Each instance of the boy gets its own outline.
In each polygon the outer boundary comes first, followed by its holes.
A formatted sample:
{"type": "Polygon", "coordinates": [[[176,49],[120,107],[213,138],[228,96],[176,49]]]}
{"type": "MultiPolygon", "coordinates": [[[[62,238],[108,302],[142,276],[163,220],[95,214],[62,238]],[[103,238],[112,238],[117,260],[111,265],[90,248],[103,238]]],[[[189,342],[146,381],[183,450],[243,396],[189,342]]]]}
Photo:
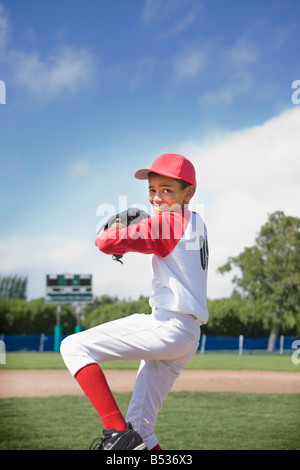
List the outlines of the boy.
{"type": "Polygon", "coordinates": [[[200,325],[207,322],[208,316],[206,295],[208,250],[205,224],[199,215],[186,209],[196,190],[196,179],[195,170],[191,162],[183,156],[175,154],[164,154],[155,160],[150,169],[138,170],[135,174],[136,179],[149,179],[149,201],[154,209],[155,215],[136,224],[126,227],[118,223],[101,233],[94,243],[104,253],[121,255],[131,251],[151,254],[153,271],[152,292],[150,299],[151,315],[138,314],[103,324],[86,331],[67,337],[62,343],[61,352],[67,366],[98,412],[105,428],[99,448],[105,450],[161,450],[154,431],[157,415],[175,380],[186,366],[198,348],[200,335],[200,325]],[[122,416],[98,363],[111,359],[141,360],[126,418],[122,416]]]}

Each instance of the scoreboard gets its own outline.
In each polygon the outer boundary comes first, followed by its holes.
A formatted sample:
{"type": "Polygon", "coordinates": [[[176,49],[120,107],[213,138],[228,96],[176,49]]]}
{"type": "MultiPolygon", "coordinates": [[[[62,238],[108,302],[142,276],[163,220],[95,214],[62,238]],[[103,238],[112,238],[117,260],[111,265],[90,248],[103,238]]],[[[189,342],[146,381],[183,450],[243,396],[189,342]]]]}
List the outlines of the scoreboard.
{"type": "Polygon", "coordinates": [[[92,274],[48,274],[46,277],[46,303],[66,303],[81,302],[90,303],[93,301],[92,282],[92,274]]]}

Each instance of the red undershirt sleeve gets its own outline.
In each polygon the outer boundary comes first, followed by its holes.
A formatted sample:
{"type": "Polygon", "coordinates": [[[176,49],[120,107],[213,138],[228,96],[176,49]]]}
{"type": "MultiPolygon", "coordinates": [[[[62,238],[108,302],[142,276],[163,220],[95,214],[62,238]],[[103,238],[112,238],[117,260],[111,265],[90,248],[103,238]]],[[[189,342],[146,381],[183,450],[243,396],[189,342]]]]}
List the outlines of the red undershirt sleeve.
{"type": "Polygon", "coordinates": [[[113,255],[115,254],[122,255],[128,252],[137,252],[147,254],[154,254],[161,257],[164,257],[171,253],[183,235],[189,219],[190,211],[182,211],[161,213],[153,217],[142,220],[139,224],[126,227],[119,230],[112,228],[106,230],[99,235],[95,241],[95,245],[104,253],[113,255]]]}

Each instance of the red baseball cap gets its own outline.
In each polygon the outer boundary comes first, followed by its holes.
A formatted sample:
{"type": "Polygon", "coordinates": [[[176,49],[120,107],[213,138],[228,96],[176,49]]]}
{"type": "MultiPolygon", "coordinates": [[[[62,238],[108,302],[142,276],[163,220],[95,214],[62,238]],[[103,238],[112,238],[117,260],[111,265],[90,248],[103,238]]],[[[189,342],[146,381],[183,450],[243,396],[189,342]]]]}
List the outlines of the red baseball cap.
{"type": "Polygon", "coordinates": [[[195,169],[192,163],[185,157],[181,155],[175,154],[163,154],[154,161],[150,169],[141,169],[135,172],[135,177],[142,180],[147,179],[150,172],[153,172],[165,176],[186,181],[196,187],[196,178],[195,169]]]}

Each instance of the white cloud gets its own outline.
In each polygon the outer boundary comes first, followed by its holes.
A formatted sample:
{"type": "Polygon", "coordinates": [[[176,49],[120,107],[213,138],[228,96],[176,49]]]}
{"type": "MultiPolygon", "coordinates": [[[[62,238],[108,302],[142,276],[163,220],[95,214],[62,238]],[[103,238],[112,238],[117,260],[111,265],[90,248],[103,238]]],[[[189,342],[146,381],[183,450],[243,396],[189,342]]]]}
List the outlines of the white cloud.
{"type": "Polygon", "coordinates": [[[90,175],[91,173],[91,168],[90,164],[87,160],[83,158],[79,158],[72,162],[69,167],[68,171],[68,175],[71,176],[77,176],[75,175],[83,176],[90,175]]]}
{"type": "Polygon", "coordinates": [[[149,77],[151,77],[153,73],[154,67],[154,62],[155,62],[153,58],[149,56],[147,56],[139,60],[134,71],[131,81],[130,86],[132,91],[136,90],[138,88],[142,85],[145,80],[149,80],[149,77]]]}
{"type": "Polygon", "coordinates": [[[41,58],[37,52],[31,53],[16,52],[12,54],[13,66],[15,73],[15,81],[27,89],[31,95],[38,99],[42,103],[47,103],[51,100],[66,93],[71,94],[77,92],[91,82],[95,72],[95,66],[93,57],[90,52],[84,49],[77,49],[68,45],[55,51],[47,57],[41,58]]]}
{"type": "Polygon", "coordinates": [[[173,69],[176,80],[180,82],[194,77],[204,68],[206,59],[204,50],[199,48],[189,48],[181,54],[177,56],[173,59],[173,69]]]}
{"type": "Polygon", "coordinates": [[[242,37],[237,40],[236,44],[227,50],[224,55],[224,59],[223,64],[227,64],[228,69],[229,68],[233,67],[237,68],[242,67],[246,65],[258,63],[260,55],[255,44],[251,41],[247,40],[243,37],[242,37]]]}
{"type": "Polygon", "coordinates": [[[113,296],[117,296],[121,299],[131,297],[135,299],[142,295],[150,295],[151,281],[149,256],[131,253],[124,256],[124,265],[112,260],[111,256],[103,255],[94,244],[94,239],[79,239],[74,236],[69,239],[58,237],[14,237],[0,240],[0,257],[1,275],[11,275],[16,274],[28,277],[28,299],[43,297],[45,293],[45,286],[46,274],[54,273],[93,274],[93,287],[94,295],[99,296],[106,294],[113,296]]]}
{"type": "Polygon", "coordinates": [[[143,24],[147,27],[151,26],[156,23],[164,21],[168,18],[175,13],[184,5],[182,0],[146,0],[144,6],[142,13],[141,19],[143,24]]]}
{"type": "Polygon", "coordinates": [[[2,57],[1,56],[5,50],[9,41],[9,37],[10,29],[9,20],[7,15],[2,4],[0,4],[0,58],[2,57]]]}
{"type": "Polygon", "coordinates": [[[244,247],[253,245],[260,228],[267,220],[269,214],[280,209],[287,215],[300,217],[300,191],[299,187],[300,175],[299,157],[300,153],[300,108],[298,107],[259,126],[230,135],[209,147],[205,148],[183,144],[180,150],[189,154],[196,167],[198,178],[198,189],[195,202],[203,201],[203,196],[208,202],[205,206],[205,218],[208,226],[210,246],[209,296],[220,297],[228,293],[231,285],[229,276],[221,277],[215,270],[227,261],[227,257],[238,255],[244,247]]]}
{"type": "MultiPolygon", "coordinates": [[[[252,70],[261,60],[261,55],[255,43],[246,39],[241,37],[230,47],[216,49],[213,46],[207,56],[208,60],[207,69],[212,66],[222,79],[222,86],[218,86],[214,89],[203,94],[199,100],[199,105],[219,105],[225,103],[231,103],[236,99],[251,92],[255,89],[254,95],[256,96],[258,92],[264,86],[255,82],[255,75],[252,70]]],[[[271,88],[270,83],[267,88],[271,88]]]]}
{"type": "Polygon", "coordinates": [[[182,33],[188,29],[193,24],[194,24],[197,19],[198,15],[198,10],[203,7],[198,3],[195,7],[188,11],[175,23],[159,32],[156,37],[157,40],[166,40],[177,35],[182,33]]]}
{"type": "Polygon", "coordinates": [[[77,93],[91,85],[96,74],[96,60],[94,55],[88,48],[78,48],[71,45],[64,45],[54,49],[50,53],[42,55],[38,50],[27,52],[14,49],[10,43],[10,38],[12,30],[7,13],[2,4],[0,4],[0,62],[5,63],[6,67],[11,69],[13,81],[29,93],[30,98],[42,104],[46,104],[55,98],[77,93]]]}

